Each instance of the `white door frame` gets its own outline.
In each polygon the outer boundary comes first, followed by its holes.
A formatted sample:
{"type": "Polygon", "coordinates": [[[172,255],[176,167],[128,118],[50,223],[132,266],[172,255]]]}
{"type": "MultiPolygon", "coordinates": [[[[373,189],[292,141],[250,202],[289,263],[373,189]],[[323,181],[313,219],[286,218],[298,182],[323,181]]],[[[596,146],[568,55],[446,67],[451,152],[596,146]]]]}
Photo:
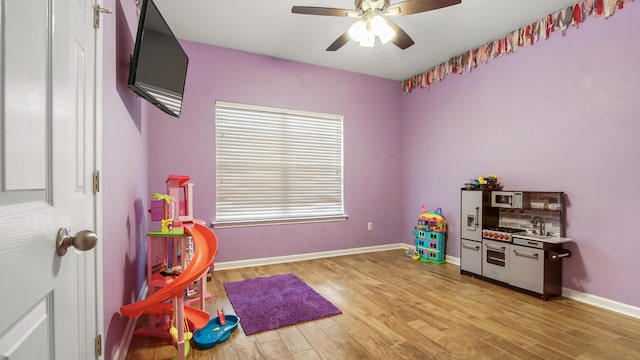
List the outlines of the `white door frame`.
{"type": "MultiPolygon", "coordinates": [[[[94,108],[95,114],[94,113],[95,124],[94,128],[95,134],[94,144],[95,148],[94,151],[95,157],[94,161],[95,167],[94,171],[101,173],[103,166],[102,162],[103,156],[103,82],[102,73],[103,75],[103,15],[99,13],[101,26],[95,32],[95,81],[94,98],[95,104],[94,108]]],[[[96,328],[101,339],[101,343],[102,350],[98,359],[104,359],[105,338],[104,325],[104,264],[103,260],[104,248],[104,237],[97,242],[96,249],[97,254],[96,261],[96,328]]],[[[103,237],[103,205],[102,176],[99,176],[98,182],[99,190],[96,194],[94,203],[96,208],[94,209],[96,233],[103,237]]],[[[103,3],[99,0],[95,0],[94,6],[102,7],[103,3]]]]}

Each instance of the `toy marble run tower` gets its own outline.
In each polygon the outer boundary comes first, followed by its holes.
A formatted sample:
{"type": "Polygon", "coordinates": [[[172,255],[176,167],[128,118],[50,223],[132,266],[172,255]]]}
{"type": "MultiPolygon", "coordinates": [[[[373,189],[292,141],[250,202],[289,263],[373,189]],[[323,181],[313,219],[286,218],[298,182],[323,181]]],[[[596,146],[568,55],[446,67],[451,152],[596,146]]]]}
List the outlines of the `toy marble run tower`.
{"type": "Polygon", "coordinates": [[[162,232],[180,233],[183,232],[183,223],[193,222],[193,183],[189,183],[190,177],[185,175],[169,175],[166,181],[166,187],[167,191],[166,195],[154,194],[156,200],[152,200],[150,211],[152,221],[162,221],[162,232]]]}

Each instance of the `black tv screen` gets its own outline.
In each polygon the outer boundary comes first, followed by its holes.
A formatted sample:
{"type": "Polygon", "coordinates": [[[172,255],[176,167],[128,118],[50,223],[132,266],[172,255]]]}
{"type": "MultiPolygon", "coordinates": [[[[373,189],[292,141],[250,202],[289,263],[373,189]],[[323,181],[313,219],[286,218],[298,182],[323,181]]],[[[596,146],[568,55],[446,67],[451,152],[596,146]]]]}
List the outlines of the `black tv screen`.
{"type": "Polygon", "coordinates": [[[140,13],[134,52],[132,57],[128,83],[129,88],[149,102],[168,114],[177,117],[181,115],[183,95],[188,63],[188,57],[152,0],[143,0],[140,13]]]}

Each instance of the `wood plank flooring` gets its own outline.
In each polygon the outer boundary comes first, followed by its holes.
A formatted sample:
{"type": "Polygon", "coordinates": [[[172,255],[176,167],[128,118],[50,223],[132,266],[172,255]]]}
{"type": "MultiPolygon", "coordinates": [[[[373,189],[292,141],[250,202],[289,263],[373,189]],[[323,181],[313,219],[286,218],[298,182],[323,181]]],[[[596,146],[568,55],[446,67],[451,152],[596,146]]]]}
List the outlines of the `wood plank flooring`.
{"type": "MultiPolygon", "coordinates": [[[[224,308],[226,313],[235,313],[225,293],[223,283],[263,276],[293,273],[341,309],[343,314],[320,320],[249,336],[244,335],[240,325],[227,341],[208,350],[193,350],[188,359],[506,359],[640,359],[640,320],[560,297],[545,301],[458,273],[459,267],[449,264],[436,265],[414,261],[404,255],[402,250],[387,251],[214,272],[213,280],[207,284],[213,297],[207,304],[209,313],[214,314],[217,308],[224,308]]],[[[134,336],[126,359],[146,360],[169,359],[176,355],[176,349],[166,340],[134,336]]]]}

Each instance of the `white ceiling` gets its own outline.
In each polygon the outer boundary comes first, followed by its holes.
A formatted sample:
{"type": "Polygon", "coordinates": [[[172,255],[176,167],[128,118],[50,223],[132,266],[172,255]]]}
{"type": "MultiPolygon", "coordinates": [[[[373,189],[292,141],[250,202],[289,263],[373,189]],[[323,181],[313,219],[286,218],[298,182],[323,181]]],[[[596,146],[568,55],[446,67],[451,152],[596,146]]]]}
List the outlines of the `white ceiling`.
{"type": "Polygon", "coordinates": [[[383,45],[377,43],[375,48],[364,48],[351,41],[335,52],[324,51],[332,42],[346,31],[355,20],[351,18],[292,14],[291,7],[295,5],[354,9],[354,2],[348,0],[153,0],[178,38],[228,48],[396,80],[402,80],[426,71],[448,59],[492,41],[558,10],[576,4],[578,0],[462,0],[461,4],[438,10],[392,18],[414,40],[416,44],[403,51],[391,43],[383,45]]]}

